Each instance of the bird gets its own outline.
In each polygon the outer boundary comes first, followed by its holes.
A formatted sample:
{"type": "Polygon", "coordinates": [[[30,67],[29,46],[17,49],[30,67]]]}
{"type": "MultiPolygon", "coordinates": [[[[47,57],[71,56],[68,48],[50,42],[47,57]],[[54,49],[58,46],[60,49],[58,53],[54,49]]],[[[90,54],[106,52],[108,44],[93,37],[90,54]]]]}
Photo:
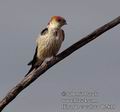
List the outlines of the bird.
{"type": "Polygon", "coordinates": [[[59,16],[52,16],[49,22],[48,23],[46,28],[44,28],[38,36],[36,40],[36,46],[35,53],[32,60],[27,64],[32,66],[31,67],[27,74],[24,76],[27,76],[33,69],[37,69],[47,58],[54,57],[56,56],[65,38],[65,34],[63,28],[62,30],[62,26],[67,25],[67,23],[65,19],[63,17],[59,16]]]}

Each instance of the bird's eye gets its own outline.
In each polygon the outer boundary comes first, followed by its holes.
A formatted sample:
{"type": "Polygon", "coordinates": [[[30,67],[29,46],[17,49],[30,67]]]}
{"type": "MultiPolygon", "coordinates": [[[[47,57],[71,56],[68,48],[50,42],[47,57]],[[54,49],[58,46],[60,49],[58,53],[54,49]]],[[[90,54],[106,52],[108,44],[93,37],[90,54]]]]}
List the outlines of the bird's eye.
{"type": "Polygon", "coordinates": [[[63,20],[59,19],[56,21],[60,22],[63,20]]]}

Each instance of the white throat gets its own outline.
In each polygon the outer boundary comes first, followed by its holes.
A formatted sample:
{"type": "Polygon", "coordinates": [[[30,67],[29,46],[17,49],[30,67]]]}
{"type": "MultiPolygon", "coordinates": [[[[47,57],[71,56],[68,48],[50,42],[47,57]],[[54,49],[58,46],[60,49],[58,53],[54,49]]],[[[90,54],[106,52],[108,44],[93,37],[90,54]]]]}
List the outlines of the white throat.
{"type": "Polygon", "coordinates": [[[55,23],[49,22],[51,23],[47,26],[48,28],[48,30],[55,31],[60,29],[61,27],[60,28],[59,23],[55,22],[57,23],[55,23]]]}

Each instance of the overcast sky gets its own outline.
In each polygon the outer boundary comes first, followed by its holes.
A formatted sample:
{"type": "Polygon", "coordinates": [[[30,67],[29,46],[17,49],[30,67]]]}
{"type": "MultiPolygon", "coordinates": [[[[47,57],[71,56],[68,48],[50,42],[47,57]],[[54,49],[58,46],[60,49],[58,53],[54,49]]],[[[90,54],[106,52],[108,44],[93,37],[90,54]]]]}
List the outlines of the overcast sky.
{"type": "MultiPolygon", "coordinates": [[[[35,40],[40,31],[45,28],[51,16],[55,15],[59,15],[64,17],[67,21],[68,25],[63,27],[66,35],[65,40],[60,51],[62,51],[69,46],[94,30],[99,27],[110,21],[120,15],[120,0],[0,0],[0,73],[1,71],[0,80],[0,99],[2,99],[10,89],[16,85],[22,79],[29,69],[27,64],[32,58],[34,54],[35,44],[35,40]]],[[[63,91],[67,94],[71,92],[73,93],[84,92],[97,92],[98,96],[94,98],[97,102],[96,105],[105,104],[109,104],[114,105],[114,109],[104,110],[103,108],[97,109],[97,112],[111,111],[116,112],[120,111],[120,47],[120,25],[110,30],[102,35],[98,38],[77,51],[72,54],[50,69],[32,84],[18,95],[16,99],[5,108],[3,112],[75,112],[90,112],[90,110],[85,109],[71,110],[73,109],[65,110],[61,108],[63,99],[66,98],[70,99],[72,97],[65,97],[61,94],[63,91]]],[[[94,108],[91,112],[96,112],[94,108]]],[[[80,105],[85,104],[81,103],[77,103],[80,105]]],[[[85,96],[86,100],[89,96],[85,96]]],[[[76,97],[81,99],[82,97],[76,97]]],[[[89,104],[89,102],[86,103],[89,104]]]]}

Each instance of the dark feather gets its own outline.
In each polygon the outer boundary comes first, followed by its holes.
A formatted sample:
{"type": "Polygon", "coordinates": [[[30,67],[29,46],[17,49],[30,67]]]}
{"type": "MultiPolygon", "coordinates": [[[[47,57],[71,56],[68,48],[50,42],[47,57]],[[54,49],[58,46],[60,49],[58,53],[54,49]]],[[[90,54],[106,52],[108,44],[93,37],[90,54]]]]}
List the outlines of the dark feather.
{"type": "Polygon", "coordinates": [[[48,31],[48,28],[46,28],[41,31],[41,35],[45,35],[48,31]]]}
{"type": "MultiPolygon", "coordinates": [[[[34,65],[36,63],[37,59],[37,46],[35,52],[33,59],[34,60],[32,60],[27,64],[30,65],[34,65]]],[[[41,35],[45,35],[48,31],[48,28],[46,28],[41,31],[41,35]]]]}
{"type": "Polygon", "coordinates": [[[30,69],[28,72],[25,76],[26,77],[34,68],[32,65],[30,69]]]}
{"type": "Polygon", "coordinates": [[[33,59],[34,60],[32,60],[27,64],[30,65],[34,65],[37,60],[37,46],[35,52],[33,59]]]}
{"type": "Polygon", "coordinates": [[[65,36],[64,29],[63,31],[62,29],[63,40],[64,42],[65,36]]]}
{"type": "MultiPolygon", "coordinates": [[[[37,68],[40,64],[37,63],[37,48],[38,50],[37,46],[35,52],[33,59],[34,60],[32,60],[27,64],[30,65],[31,65],[31,67],[27,74],[24,76],[27,76],[32,70],[37,68]]],[[[48,31],[48,28],[45,28],[45,29],[41,31],[41,35],[45,35],[48,31]]],[[[42,64],[42,61],[41,62],[42,64]]]]}
{"type": "Polygon", "coordinates": [[[34,60],[32,60],[27,64],[30,65],[31,65],[31,67],[27,74],[24,76],[27,76],[34,68],[38,68],[34,65],[36,65],[37,59],[37,46],[35,52],[33,59],[34,60]]]}

